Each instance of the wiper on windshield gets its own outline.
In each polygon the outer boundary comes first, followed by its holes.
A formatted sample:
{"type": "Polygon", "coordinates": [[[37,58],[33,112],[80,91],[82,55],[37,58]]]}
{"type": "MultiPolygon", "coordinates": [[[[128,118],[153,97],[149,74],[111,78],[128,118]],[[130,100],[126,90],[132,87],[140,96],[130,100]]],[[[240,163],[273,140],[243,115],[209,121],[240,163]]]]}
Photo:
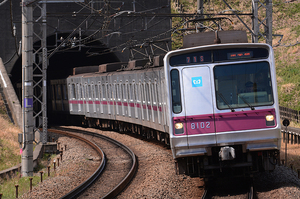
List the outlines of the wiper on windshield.
{"type": "Polygon", "coordinates": [[[255,110],[255,109],[243,96],[238,93],[237,92],[238,97],[239,97],[252,109],[250,110],[255,110]]]}
{"type": "Polygon", "coordinates": [[[223,93],[221,93],[217,91],[217,93],[226,104],[231,110],[231,112],[235,112],[235,111],[229,104],[225,98],[222,94],[223,93]]]}

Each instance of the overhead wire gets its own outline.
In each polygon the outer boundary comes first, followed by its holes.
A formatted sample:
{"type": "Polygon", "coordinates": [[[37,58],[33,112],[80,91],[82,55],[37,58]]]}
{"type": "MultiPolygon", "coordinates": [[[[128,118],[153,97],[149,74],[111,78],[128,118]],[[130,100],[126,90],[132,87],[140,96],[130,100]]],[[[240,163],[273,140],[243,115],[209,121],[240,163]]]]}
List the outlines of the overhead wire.
{"type": "Polygon", "coordinates": [[[4,5],[8,0],[3,0],[0,4],[0,6],[4,5]]]}

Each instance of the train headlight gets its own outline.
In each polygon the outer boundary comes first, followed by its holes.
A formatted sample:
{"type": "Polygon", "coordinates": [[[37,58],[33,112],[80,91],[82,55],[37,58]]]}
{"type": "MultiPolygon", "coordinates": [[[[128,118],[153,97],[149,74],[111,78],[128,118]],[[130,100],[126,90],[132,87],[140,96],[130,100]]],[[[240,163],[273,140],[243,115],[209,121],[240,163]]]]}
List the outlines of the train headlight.
{"type": "Polygon", "coordinates": [[[183,129],[184,126],[182,122],[178,122],[180,123],[175,123],[174,128],[175,126],[175,134],[183,134],[184,132],[184,127],[183,129]]]}
{"type": "Polygon", "coordinates": [[[274,115],[266,115],[265,119],[266,117],[266,126],[274,126],[275,124],[275,120],[273,119],[275,119],[274,115]]]}

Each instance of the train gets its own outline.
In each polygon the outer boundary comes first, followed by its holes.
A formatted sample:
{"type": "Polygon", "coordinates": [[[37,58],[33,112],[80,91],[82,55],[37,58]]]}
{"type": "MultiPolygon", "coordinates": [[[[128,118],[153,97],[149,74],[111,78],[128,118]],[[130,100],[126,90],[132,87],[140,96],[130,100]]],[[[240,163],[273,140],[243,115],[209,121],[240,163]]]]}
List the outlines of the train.
{"type": "Polygon", "coordinates": [[[73,69],[73,74],[65,79],[51,81],[51,98],[52,111],[65,112],[65,119],[69,116],[81,118],[80,122],[90,127],[110,128],[124,133],[129,132],[140,135],[148,139],[155,139],[170,147],[175,163],[176,173],[208,179],[217,176],[225,175],[250,176],[257,172],[274,170],[280,159],[281,135],[280,131],[281,127],[277,91],[274,53],[271,45],[259,43],[229,43],[225,44],[216,44],[180,49],[171,51],[164,55],[155,57],[151,60],[134,60],[127,63],[113,63],[73,69]]]}

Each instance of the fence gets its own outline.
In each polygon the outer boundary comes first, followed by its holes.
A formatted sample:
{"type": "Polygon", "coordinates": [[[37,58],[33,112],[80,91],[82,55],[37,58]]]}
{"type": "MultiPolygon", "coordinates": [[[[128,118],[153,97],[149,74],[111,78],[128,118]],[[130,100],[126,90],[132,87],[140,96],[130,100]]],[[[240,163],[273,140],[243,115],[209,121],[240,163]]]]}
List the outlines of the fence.
{"type": "Polygon", "coordinates": [[[280,118],[283,119],[288,119],[290,120],[298,123],[299,122],[300,112],[300,111],[299,111],[292,109],[280,106],[279,105],[280,113],[280,118]]]}

